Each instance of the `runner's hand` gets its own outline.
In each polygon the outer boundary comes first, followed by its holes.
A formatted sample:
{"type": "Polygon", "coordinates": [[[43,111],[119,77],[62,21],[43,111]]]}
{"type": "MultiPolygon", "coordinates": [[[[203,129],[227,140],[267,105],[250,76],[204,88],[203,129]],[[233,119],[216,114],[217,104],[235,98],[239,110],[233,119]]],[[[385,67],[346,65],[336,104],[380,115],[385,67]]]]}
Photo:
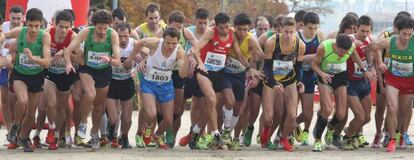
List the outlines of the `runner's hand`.
{"type": "Polygon", "coordinates": [[[127,59],[123,62],[123,64],[122,65],[124,69],[129,70],[130,69],[132,65],[132,61],[127,59]]]}
{"type": "Polygon", "coordinates": [[[301,82],[299,82],[297,83],[298,93],[304,93],[305,88],[303,83],[301,82]]]}
{"type": "Polygon", "coordinates": [[[198,70],[207,74],[208,74],[208,72],[203,63],[201,63],[197,65],[197,70],[198,70]]]}
{"type": "Polygon", "coordinates": [[[273,87],[273,90],[277,93],[283,93],[284,92],[284,88],[282,84],[278,83],[273,87]]]}
{"type": "Polygon", "coordinates": [[[143,61],[142,61],[138,64],[137,68],[137,72],[142,73],[144,73],[146,69],[146,63],[143,61]]]}
{"type": "Polygon", "coordinates": [[[53,57],[53,60],[57,60],[58,59],[63,58],[64,49],[62,49],[56,53],[53,57]]]}
{"type": "Polygon", "coordinates": [[[369,71],[365,71],[363,74],[365,78],[369,80],[370,81],[376,81],[376,79],[375,75],[374,75],[369,71]]]}
{"type": "Polygon", "coordinates": [[[385,63],[381,62],[378,64],[378,69],[383,73],[385,73],[387,70],[387,65],[386,67],[385,63]]]}
{"type": "Polygon", "coordinates": [[[69,75],[69,73],[74,72],[72,73],[76,73],[76,71],[72,64],[67,64],[65,70],[67,75],[69,75]]]}
{"type": "Polygon", "coordinates": [[[251,68],[247,71],[247,77],[249,77],[256,78],[262,80],[264,76],[265,75],[261,72],[255,69],[251,68]]]}
{"type": "Polygon", "coordinates": [[[28,48],[24,48],[23,53],[25,53],[30,60],[34,59],[33,58],[33,56],[31,50],[28,48]]]}
{"type": "Polygon", "coordinates": [[[105,63],[110,63],[111,59],[111,57],[107,56],[101,56],[101,61],[105,63]]]}
{"type": "Polygon", "coordinates": [[[334,76],[326,73],[324,73],[321,75],[319,76],[321,77],[323,82],[325,83],[323,84],[330,84],[332,81],[332,77],[334,76]]]}

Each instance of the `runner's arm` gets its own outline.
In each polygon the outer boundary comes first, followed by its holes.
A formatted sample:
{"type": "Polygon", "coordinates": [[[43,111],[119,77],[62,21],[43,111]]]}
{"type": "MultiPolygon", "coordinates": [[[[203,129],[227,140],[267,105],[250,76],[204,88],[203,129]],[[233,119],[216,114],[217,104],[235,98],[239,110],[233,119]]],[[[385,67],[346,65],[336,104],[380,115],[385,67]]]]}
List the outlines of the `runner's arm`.
{"type": "Polygon", "coordinates": [[[49,33],[45,32],[44,33],[42,40],[42,50],[43,58],[34,56],[30,56],[32,57],[31,60],[36,63],[40,65],[45,68],[48,68],[50,64],[51,58],[50,48],[51,38],[49,33]]]}
{"type": "Polygon", "coordinates": [[[203,47],[206,46],[213,37],[214,32],[212,28],[210,28],[210,30],[209,28],[203,36],[202,36],[198,42],[198,43],[194,48],[194,52],[196,60],[198,63],[198,65],[204,65],[204,61],[203,63],[200,57],[201,53],[200,52],[203,47]]]}
{"type": "Polygon", "coordinates": [[[179,77],[183,78],[188,77],[188,64],[189,66],[188,58],[185,53],[185,51],[181,46],[177,46],[180,48],[178,48],[177,57],[177,61],[179,68],[179,77]]]}
{"type": "Polygon", "coordinates": [[[320,44],[317,50],[316,56],[315,57],[313,61],[312,62],[311,66],[314,72],[315,71],[318,75],[322,75],[325,73],[321,70],[320,66],[322,62],[325,52],[325,50],[323,44],[320,44]]]}
{"type": "Polygon", "coordinates": [[[114,31],[112,32],[111,33],[111,37],[112,53],[112,57],[108,57],[112,59],[108,62],[112,65],[115,66],[120,66],[122,64],[120,58],[120,52],[119,39],[118,34],[114,31]]]}
{"type": "Polygon", "coordinates": [[[277,81],[274,79],[273,74],[273,53],[275,44],[275,40],[276,36],[272,36],[266,41],[265,46],[265,50],[264,55],[265,53],[264,65],[263,69],[265,74],[265,84],[272,88],[277,84],[277,81]]]}
{"type": "Polygon", "coordinates": [[[83,41],[85,41],[87,36],[89,32],[89,28],[84,28],[86,29],[81,30],[78,35],[74,37],[69,45],[65,50],[64,54],[64,58],[67,66],[72,65],[71,59],[71,55],[76,49],[81,48],[80,45],[83,41]]]}

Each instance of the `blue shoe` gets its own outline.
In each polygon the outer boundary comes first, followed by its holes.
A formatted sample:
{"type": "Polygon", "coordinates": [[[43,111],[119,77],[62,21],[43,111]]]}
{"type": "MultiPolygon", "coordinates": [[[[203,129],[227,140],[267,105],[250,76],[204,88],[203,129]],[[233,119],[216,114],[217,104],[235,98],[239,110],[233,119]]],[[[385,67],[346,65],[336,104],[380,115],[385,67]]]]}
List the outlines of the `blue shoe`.
{"type": "Polygon", "coordinates": [[[406,133],[403,134],[403,139],[406,145],[413,145],[413,143],[410,139],[408,134],[406,133]]]}

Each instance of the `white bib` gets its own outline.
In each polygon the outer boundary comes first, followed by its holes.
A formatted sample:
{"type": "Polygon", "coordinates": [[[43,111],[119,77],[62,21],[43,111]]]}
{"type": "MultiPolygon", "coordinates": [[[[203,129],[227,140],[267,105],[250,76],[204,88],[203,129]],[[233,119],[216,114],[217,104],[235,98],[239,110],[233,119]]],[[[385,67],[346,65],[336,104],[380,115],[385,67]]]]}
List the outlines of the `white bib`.
{"type": "Polygon", "coordinates": [[[293,69],[293,63],[292,61],[288,61],[274,60],[273,63],[273,75],[280,76],[285,76],[289,74],[293,69]]]}
{"type": "Polygon", "coordinates": [[[344,63],[328,63],[327,66],[327,72],[331,73],[332,74],[340,73],[341,72],[346,71],[347,66],[346,62],[342,62],[344,63]]]}
{"type": "Polygon", "coordinates": [[[246,67],[245,66],[241,64],[241,62],[236,59],[232,58],[233,57],[228,57],[226,61],[224,71],[227,73],[237,74],[245,71],[246,69],[246,67]]]}
{"type": "Polygon", "coordinates": [[[109,53],[107,52],[100,52],[88,51],[87,64],[89,66],[96,67],[100,67],[104,65],[105,65],[107,64],[103,62],[101,56],[109,56],[109,53]]]}
{"type": "Polygon", "coordinates": [[[406,63],[395,61],[393,61],[392,64],[392,69],[391,71],[393,75],[401,77],[404,77],[409,75],[412,74],[413,70],[413,64],[411,63],[406,63]]]}
{"type": "Polygon", "coordinates": [[[122,66],[117,67],[113,66],[112,67],[112,78],[118,80],[125,80],[131,78],[131,70],[127,70],[122,66]]]}
{"type": "Polygon", "coordinates": [[[145,77],[146,80],[159,83],[165,83],[170,81],[171,79],[171,74],[172,74],[171,70],[169,71],[165,71],[153,68],[151,68],[147,73],[147,75],[145,77]]]}
{"type": "Polygon", "coordinates": [[[222,54],[215,53],[211,52],[207,52],[207,53],[204,64],[207,70],[210,71],[218,71],[224,68],[226,59],[226,55],[222,54]]]}
{"type": "MultiPolygon", "coordinates": [[[[34,69],[37,68],[41,68],[41,66],[39,64],[35,63],[31,60],[29,58],[26,54],[22,53],[18,53],[20,54],[19,57],[19,63],[21,67],[34,69]]],[[[35,56],[33,57],[37,57],[39,56],[35,56]]]]}
{"type": "MultiPolygon", "coordinates": [[[[354,71],[353,76],[361,78],[363,77],[363,71],[362,73],[361,69],[357,63],[354,63],[354,71]]],[[[361,62],[363,63],[362,64],[366,65],[365,66],[365,70],[367,70],[367,61],[365,60],[361,62]]]]}
{"type": "Polygon", "coordinates": [[[65,69],[66,65],[65,60],[62,58],[60,58],[56,60],[51,62],[50,67],[49,65],[48,71],[52,73],[59,74],[65,73],[65,69]]]}

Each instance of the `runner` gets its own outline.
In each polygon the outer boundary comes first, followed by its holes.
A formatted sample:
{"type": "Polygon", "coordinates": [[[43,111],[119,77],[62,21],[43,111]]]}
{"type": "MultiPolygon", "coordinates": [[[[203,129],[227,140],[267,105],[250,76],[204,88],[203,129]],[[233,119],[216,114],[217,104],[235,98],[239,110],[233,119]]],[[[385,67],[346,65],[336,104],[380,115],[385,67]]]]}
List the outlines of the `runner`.
{"type": "MultiPolygon", "coordinates": [[[[156,120],[157,110],[161,113],[163,118],[158,127],[157,131],[152,135],[156,141],[158,149],[167,149],[168,147],[164,141],[164,133],[168,128],[172,126],[173,120],[174,104],[173,106],[174,92],[172,78],[171,76],[174,65],[178,64],[179,68],[179,75],[182,79],[187,76],[188,62],[185,52],[179,45],[180,34],[179,31],[174,28],[167,28],[163,34],[163,38],[146,38],[138,42],[137,47],[139,51],[142,47],[146,47],[150,49],[150,53],[145,61],[140,62],[140,68],[138,71],[143,73],[144,75],[141,79],[142,98],[145,99],[143,108],[144,107],[148,122],[152,122],[156,120]],[[157,103],[159,104],[159,108],[156,107],[157,103]]],[[[145,124],[150,127],[156,124],[145,124]]]]}
{"type": "Polygon", "coordinates": [[[304,16],[303,21],[305,26],[303,30],[297,32],[300,39],[305,43],[306,47],[303,65],[303,78],[302,82],[305,87],[304,93],[300,94],[300,98],[302,106],[302,113],[298,116],[296,120],[297,126],[296,130],[295,135],[296,140],[306,146],[309,145],[309,128],[313,117],[314,109],[314,98],[315,86],[317,78],[316,74],[311,68],[311,64],[315,56],[319,44],[323,41],[324,37],[323,33],[319,29],[320,22],[319,17],[316,13],[312,12],[307,12],[304,16]],[[304,130],[302,131],[300,124],[304,121],[304,130]]]}
{"type": "Polygon", "coordinates": [[[387,129],[390,136],[390,141],[387,147],[387,152],[394,152],[396,148],[396,141],[397,117],[397,110],[402,110],[407,107],[411,107],[411,102],[413,97],[414,89],[413,83],[409,83],[413,80],[412,67],[413,59],[409,50],[412,50],[414,45],[414,40],[412,37],[414,26],[414,20],[410,17],[403,17],[395,23],[399,33],[398,35],[373,43],[367,47],[368,51],[377,51],[383,49],[389,50],[390,58],[388,65],[382,62],[380,52],[376,52],[377,54],[375,63],[384,74],[387,109],[386,120],[387,129]]]}
{"type": "Polygon", "coordinates": [[[304,86],[302,82],[302,63],[305,50],[305,45],[296,35],[296,24],[294,19],[290,17],[287,17],[282,20],[282,31],[279,35],[275,35],[265,42],[265,60],[264,69],[266,76],[265,86],[263,89],[263,100],[264,128],[261,137],[262,146],[266,146],[270,138],[270,131],[273,124],[271,123],[281,124],[281,134],[280,143],[286,152],[287,151],[292,152],[294,149],[289,142],[288,137],[289,134],[295,126],[295,122],[298,98],[298,92],[302,93],[304,89],[304,86]],[[282,117],[284,109],[286,112],[286,117],[282,117]],[[273,121],[274,117],[280,117],[277,121],[273,121]]]}
{"type": "Polygon", "coordinates": [[[320,92],[320,106],[321,108],[318,112],[318,116],[314,131],[314,135],[315,141],[313,151],[316,152],[321,152],[322,150],[321,137],[328,123],[328,119],[334,109],[334,105],[332,103],[332,94],[335,98],[335,116],[330,122],[330,126],[334,127],[344,121],[346,109],[348,109],[346,105],[346,85],[348,84],[348,80],[346,68],[346,60],[351,57],[358,65],[362,70],[364,77],[370,78],[374,77],[370,73],[364,71],[365,66],[357,54],[354,54],[354,46],[350,37],[344,34],[339,34],[336,39],[332,39],[326,40],[318,47],[316,57],[312,64],[312,68],[318,75],[318,88],[320,92]]]}
{"type": "Polygon", "coordinates": [[[296,12],[294,16],[295,21],[297,25],[297,29],[296,29],[297,31],[302,30],[305,28],[304,20],[304,16],[307,12],[304,10],[300,10],[296,12]]]}
{"type": "Polygon", "coordinates": [[[70,59],[70,55],[75,49],[79,47],[82,41],[85,41],[85,47],[84,51],[85,65],[81,66],[79,70],[79,74],[82,87],[84,91],[84,94],[81,98],[81,110],[82,108],[81,122],[78,127],[76,138],[84,139],[86,137],[87,121],[88,114],[92,109],[92,117],[93,125],[91,130],[92,144],[93,151],[99,148],[99,140],[98,131],[100,127],[102,117],[105,107],[104,105],[112,72],[110,65],[116,66],[120,66],[119,49],[119,41],[117,33],[109,27],[112,22],[112,18],[111,13],[105,10],[99,10],[93,14],[92,21],[94,26],[83,29],[75,39],[70,43],[69,47],[65,50],[66,72],[68,75],[72,72],[76,72],[70,59]]]}
{"type": "Polygon", "coordinates": [[[17,48],[16,56],[11,77],[16,98],[16,102],[14,108],[14,119],[7,137],[8,141],[15,144],[18,141],[23,148],[24,152],[33,152],[33,149],[29,143],[30,143],[29,135],[35,121],[35,115],[41,96],[41,91],[43,90],[44,76],[43,68],[47,68],[50,63],[50,43],[51,39],[49,34],[40,29],[43,18],[42,12],[36,8],[32,8],[26,12],[26,23],[27,27],[19,27],[14,29],[10,32],[4,33],[7,39],[13,38],[17,38],[17,44],[19,44],[17,48]]]}
{"type": "Polygon", "coordinates": [[[263,34],[267,32],[269,30],[270,26],[270,24],[266,17],[262,16],[259,16],[255,21],[255,28],[249,32],[253,33],[254,38],[257,39],[263,34]]]}

